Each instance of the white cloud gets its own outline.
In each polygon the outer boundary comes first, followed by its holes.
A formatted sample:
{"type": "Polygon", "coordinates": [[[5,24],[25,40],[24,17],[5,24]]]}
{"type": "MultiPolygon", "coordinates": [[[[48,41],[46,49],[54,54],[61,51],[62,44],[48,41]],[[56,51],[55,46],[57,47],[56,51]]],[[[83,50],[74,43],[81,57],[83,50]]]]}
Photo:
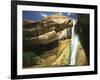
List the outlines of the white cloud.
{"type": "Polygon", "coordinates": [[[72,15],[70,14],[72,13],[68,13],[68,16],[72,15]]]}
{"type": "Polygon", "coordinates": [[[40,13],[41,16],[45,18],[45,17],[49,16],[45,13],[40,13]]]}
{"type": "Polygon", "coordinates": [[[58,14],[60,15],[64,15],[63,14],[59,12],[58,14]]]}

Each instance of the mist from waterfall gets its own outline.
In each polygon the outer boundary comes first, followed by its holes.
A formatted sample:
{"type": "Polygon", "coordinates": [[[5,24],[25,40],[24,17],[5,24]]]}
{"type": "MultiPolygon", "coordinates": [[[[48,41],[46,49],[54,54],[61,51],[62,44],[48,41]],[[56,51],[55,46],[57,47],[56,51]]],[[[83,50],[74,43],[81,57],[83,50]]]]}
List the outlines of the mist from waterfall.
{"type": "Polygon", "coordinates": [[[77,48],[78,44],[79,41],[78,36],[79,35],[75,34],[75,25],[77,21],[78,20],[73,19],[73,25],[72,29],[72,33],[71,37],[72,35],[71,48],[71,54],[70,61],[70,65],[75,65],[76,61],[77,48]]]}

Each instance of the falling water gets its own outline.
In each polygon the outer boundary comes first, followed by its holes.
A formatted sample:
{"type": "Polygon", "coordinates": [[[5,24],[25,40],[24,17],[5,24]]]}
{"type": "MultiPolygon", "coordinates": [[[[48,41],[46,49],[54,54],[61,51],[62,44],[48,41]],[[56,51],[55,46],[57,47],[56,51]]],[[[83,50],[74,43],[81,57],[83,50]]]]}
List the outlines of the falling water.
{"type": "Polygon", "coordinates": [[[73,20],[72,35],[72,39],[71,46],[71,52],[70,65],[75,65],[76,61],[77,48],[78,44],[78,35],[75,34],[75,25],[77,21],[75,20],[73,20]]]}

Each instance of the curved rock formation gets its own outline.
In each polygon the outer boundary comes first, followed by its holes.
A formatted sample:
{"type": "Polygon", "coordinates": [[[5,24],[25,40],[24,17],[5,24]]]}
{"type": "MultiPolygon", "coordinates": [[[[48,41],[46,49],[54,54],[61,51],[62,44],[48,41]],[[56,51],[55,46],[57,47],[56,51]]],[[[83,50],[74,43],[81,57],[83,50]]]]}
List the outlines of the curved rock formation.
{"type": "Polygon", "coordinates": [[[71,28],[73,24],[71,18],[61,15],[51,15],[53,16],[49,16],[40,21],[35,22],[29,21],[24,21],[23,24],[24,22],[23,27],[23,33],[24,45],[26,46],[35,45],[42,44],[46,44],[60,39],[67,38],[71,35],[68,35],[67,37],[67,27],[69,32],[70,30],[71,32],[71,28]]]}

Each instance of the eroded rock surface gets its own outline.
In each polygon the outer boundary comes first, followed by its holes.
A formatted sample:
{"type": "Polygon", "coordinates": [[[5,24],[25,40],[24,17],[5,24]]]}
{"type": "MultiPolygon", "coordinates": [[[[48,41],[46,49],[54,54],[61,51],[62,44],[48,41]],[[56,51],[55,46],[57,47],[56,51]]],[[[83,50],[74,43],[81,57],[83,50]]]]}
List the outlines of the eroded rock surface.
{"type": "MultiPolygon", "coordinates": [[[[59,66],[65,66],[69,64],[70,63],[71,47],[71,34],[73,23],[72,19],[68,17],[61,15],[53,15],[46,17],[39,21],[35,22],[27,20],[26,19],[23,23],[23,49],[26,55],[27,54],[29,53],[26,53],[31,51],[35,56],[30,57],[32,58],[31,61],[35,62],[30,64],[32,65],[30,66],[25,66],[25,64],[24,63],[24,67],[42,67],[59,66]]],[[[76,61],[77,60],[76,64],[79,65],[84,65],[85,63],[85,61],[84,61],[81,63],[80,61],[84,59],[85,60],[86,58],[85,53],[83,49],[79,47],[78,49],[78,53],[76,59],[77,57],[76,61]],[[80,55],[82,54],[80,54],[82,51],[83,56],[81,58],[80,55]]],[[[79,45],[81,45],[80,43],[79,45]]],[[[23,61],[25,61],[24,59],[23,61]]]]}

